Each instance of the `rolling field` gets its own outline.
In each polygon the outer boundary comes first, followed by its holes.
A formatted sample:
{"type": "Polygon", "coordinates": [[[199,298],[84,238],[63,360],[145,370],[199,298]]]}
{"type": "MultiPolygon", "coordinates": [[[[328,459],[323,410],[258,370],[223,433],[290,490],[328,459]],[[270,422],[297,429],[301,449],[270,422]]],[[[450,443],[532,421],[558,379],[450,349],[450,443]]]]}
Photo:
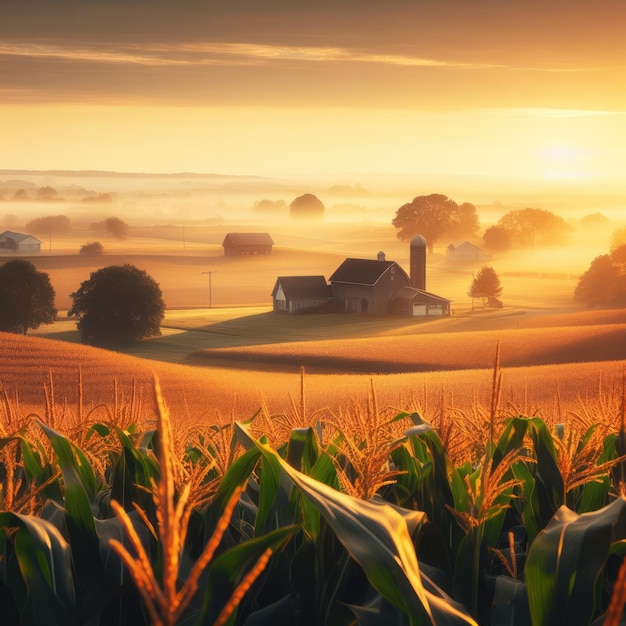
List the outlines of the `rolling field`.
{"type": "MultiPolygon", "coordinates": [[[[66,419],[76,418],[80,376],[83,405],[101,411],[122,411],[136,392],[146,420],[153,414],[149,399],[153,375],[157,375],[177,421],[248,419],[264,402],[271,413],[288,412],[300,393],[300,365],[306,368],[306,398],[308,411],[339,411],[353,402],[365,402],[370,381],[374,382],[380,405],[404,409],[421,406],[428,414],[446,405],[469,410],[489,403],[496,343],[500,342],[503,371],[503,404],[508,410],[562,417],[568,410],[615,401],[626,359],[626,311],[582,311],[573,307],[571,297],[576,281],[575,273],[538,273],[542,258],[527,262],[524,273],[511,261],[494,259],[494,267],[512,273],[502,275],[504,310],[473,309],[466,294],[475,268],[450,266],[439,252],[428,259],[428,288],[453,300],[453,314],[450,318],[422,320],[412,318],[339,315],[282,316],[271,313],[271,290],[278,275],[322,274],[328,277],[347,255],[374,256],[381,247],[406,267],[409,249],[387,228],[324,225],[317,233],[288,234],[289,227],[277,228],[275,252],[267,258],[226,259],[219,247],[226,225],[189,233],[184,252],[178,233],[147,229],[128,242],[110,242],[103,258],[84,258],[75,253],[83,235],[56,242],[58,253],[31,258],[38,268],[48,273],[57,293],[58,322],[32,332],[28,337],[0,334],[0,380],[12,407],[21,414],[46,412],[45,387],[52,379],[56,406],[65,406],[66,419]],[[160,285],[168,307],[161,335],[118,353],[82,346],[74,322],[65,316],[71,293],[99,267],[130,262],[151,274],[160,285]],[[208,309],[208,279],[204,273],[212,270],[212,308],[208,309]]],[[[578,269],[588,262],[578,258],[578,269]]]]}

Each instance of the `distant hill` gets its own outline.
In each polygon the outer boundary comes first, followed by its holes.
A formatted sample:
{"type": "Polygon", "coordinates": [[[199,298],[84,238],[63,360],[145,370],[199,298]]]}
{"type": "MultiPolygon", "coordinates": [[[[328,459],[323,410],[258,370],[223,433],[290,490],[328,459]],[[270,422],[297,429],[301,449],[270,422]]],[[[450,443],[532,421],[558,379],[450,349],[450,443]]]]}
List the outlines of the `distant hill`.
{"type": "Polygon", "coordinates": [[[33,170],[11,169],[0,169],[0,176],[52,176],[75,177],[103,177],[126,178],[161,179],[165,178],[172,179],[182,178],[205,179],[255,180],[263,180],[267,177],[251,175],[233,175],[209,173],[180,172],[170,173],[138,172],[123,172],[100,170],[33,170]]]}

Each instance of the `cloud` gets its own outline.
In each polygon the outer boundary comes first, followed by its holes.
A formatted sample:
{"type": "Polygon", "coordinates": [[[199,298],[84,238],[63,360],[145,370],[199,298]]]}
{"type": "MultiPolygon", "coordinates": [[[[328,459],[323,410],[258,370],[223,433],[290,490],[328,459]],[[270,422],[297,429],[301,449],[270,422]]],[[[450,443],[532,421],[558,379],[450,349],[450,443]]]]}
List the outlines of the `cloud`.
{"type": "MultiPolygon", "coordinates": [[[[330,47],[312,47],[239,43],[141,44],[103,45],[99,47],[78,46],[55,43],[6,43],[0,43],[0,55],[31,58],[67,60],[75,62],[89,62],[138,66],[194,66],[217,65],[252,65],[264,63],[297,61],[315,63],[351,63],[446,69],[514,69],[509,65],[488,63],[474,63],[406,55],[371,53],[348,48],[330,47]]],[[[532,69],[540,71],[578,71],[574,68],[544,67],[527,68],[520,67],[516,69],[532,69]]]]}

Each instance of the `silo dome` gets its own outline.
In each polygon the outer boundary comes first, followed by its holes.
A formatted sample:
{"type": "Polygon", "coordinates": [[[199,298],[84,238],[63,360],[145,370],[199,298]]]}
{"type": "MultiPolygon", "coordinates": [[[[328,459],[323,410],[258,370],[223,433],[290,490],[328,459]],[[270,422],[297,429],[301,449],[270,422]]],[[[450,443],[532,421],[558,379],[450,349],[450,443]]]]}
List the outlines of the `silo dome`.
{"type": "Polygon", "coordinates": [[[427,247],[427,243],[425,239],[422,235],[417,235],[411,239],[410,246],[413,247],[422,247],[426,248],[427,247]]]}

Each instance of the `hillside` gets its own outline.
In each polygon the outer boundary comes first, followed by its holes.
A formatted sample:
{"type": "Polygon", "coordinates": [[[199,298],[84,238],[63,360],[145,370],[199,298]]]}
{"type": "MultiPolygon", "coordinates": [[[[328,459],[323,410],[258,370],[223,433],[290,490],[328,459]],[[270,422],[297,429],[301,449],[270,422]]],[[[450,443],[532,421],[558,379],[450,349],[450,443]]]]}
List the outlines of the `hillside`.
{"type": "MultiPolygon", "coordinates": [[[[52,378],[55,403],[65,422],[76,420],[79,382],[82,377],[82,401],[86,410],[105,404],[93,412],[100,419],[111,418],[110,413],[128,411],[134,386],[144,420],[153,418],[151,392],[153,375],[157,374],[176,423],[183,424],[199,420],[217,422],[233,419],[248,419],[265,402],[271,413],[287,412],[299,395],[300,383],[299,366],[277,374],[260,370],[244,371],[227,367],[196,367],[155,362],[94,348],[43,338],[0,333],[0,383],[6,392],[12,411],[16,414],[35,412],[41,416],[45,414],[46,398],[44,388],[52,378]]],[[[491,391],[492,372],[487,362],[486,369],[467,369],[460,371],[383,375],[351,374],[307,374],[305,380],[308,412],[331,410],[335,413],[349,408],[353,402],[364,404],[369,386],[373,380],[380,406],[392,406],[399,409],[423,408],[427,417],[441,407],[443,400],[448,407],[465,408],[488,405],[491,391]]],[[[568,410],[577,411],[614,406],[621,389],[621,381],[626,361],[599,361],[592,364],[582,363],[527,367],[506,367],[503,371],[503,404],[512,412],[539,413],[546,416],[554,416],[558,399],[560,417],[568,410]]]]}

